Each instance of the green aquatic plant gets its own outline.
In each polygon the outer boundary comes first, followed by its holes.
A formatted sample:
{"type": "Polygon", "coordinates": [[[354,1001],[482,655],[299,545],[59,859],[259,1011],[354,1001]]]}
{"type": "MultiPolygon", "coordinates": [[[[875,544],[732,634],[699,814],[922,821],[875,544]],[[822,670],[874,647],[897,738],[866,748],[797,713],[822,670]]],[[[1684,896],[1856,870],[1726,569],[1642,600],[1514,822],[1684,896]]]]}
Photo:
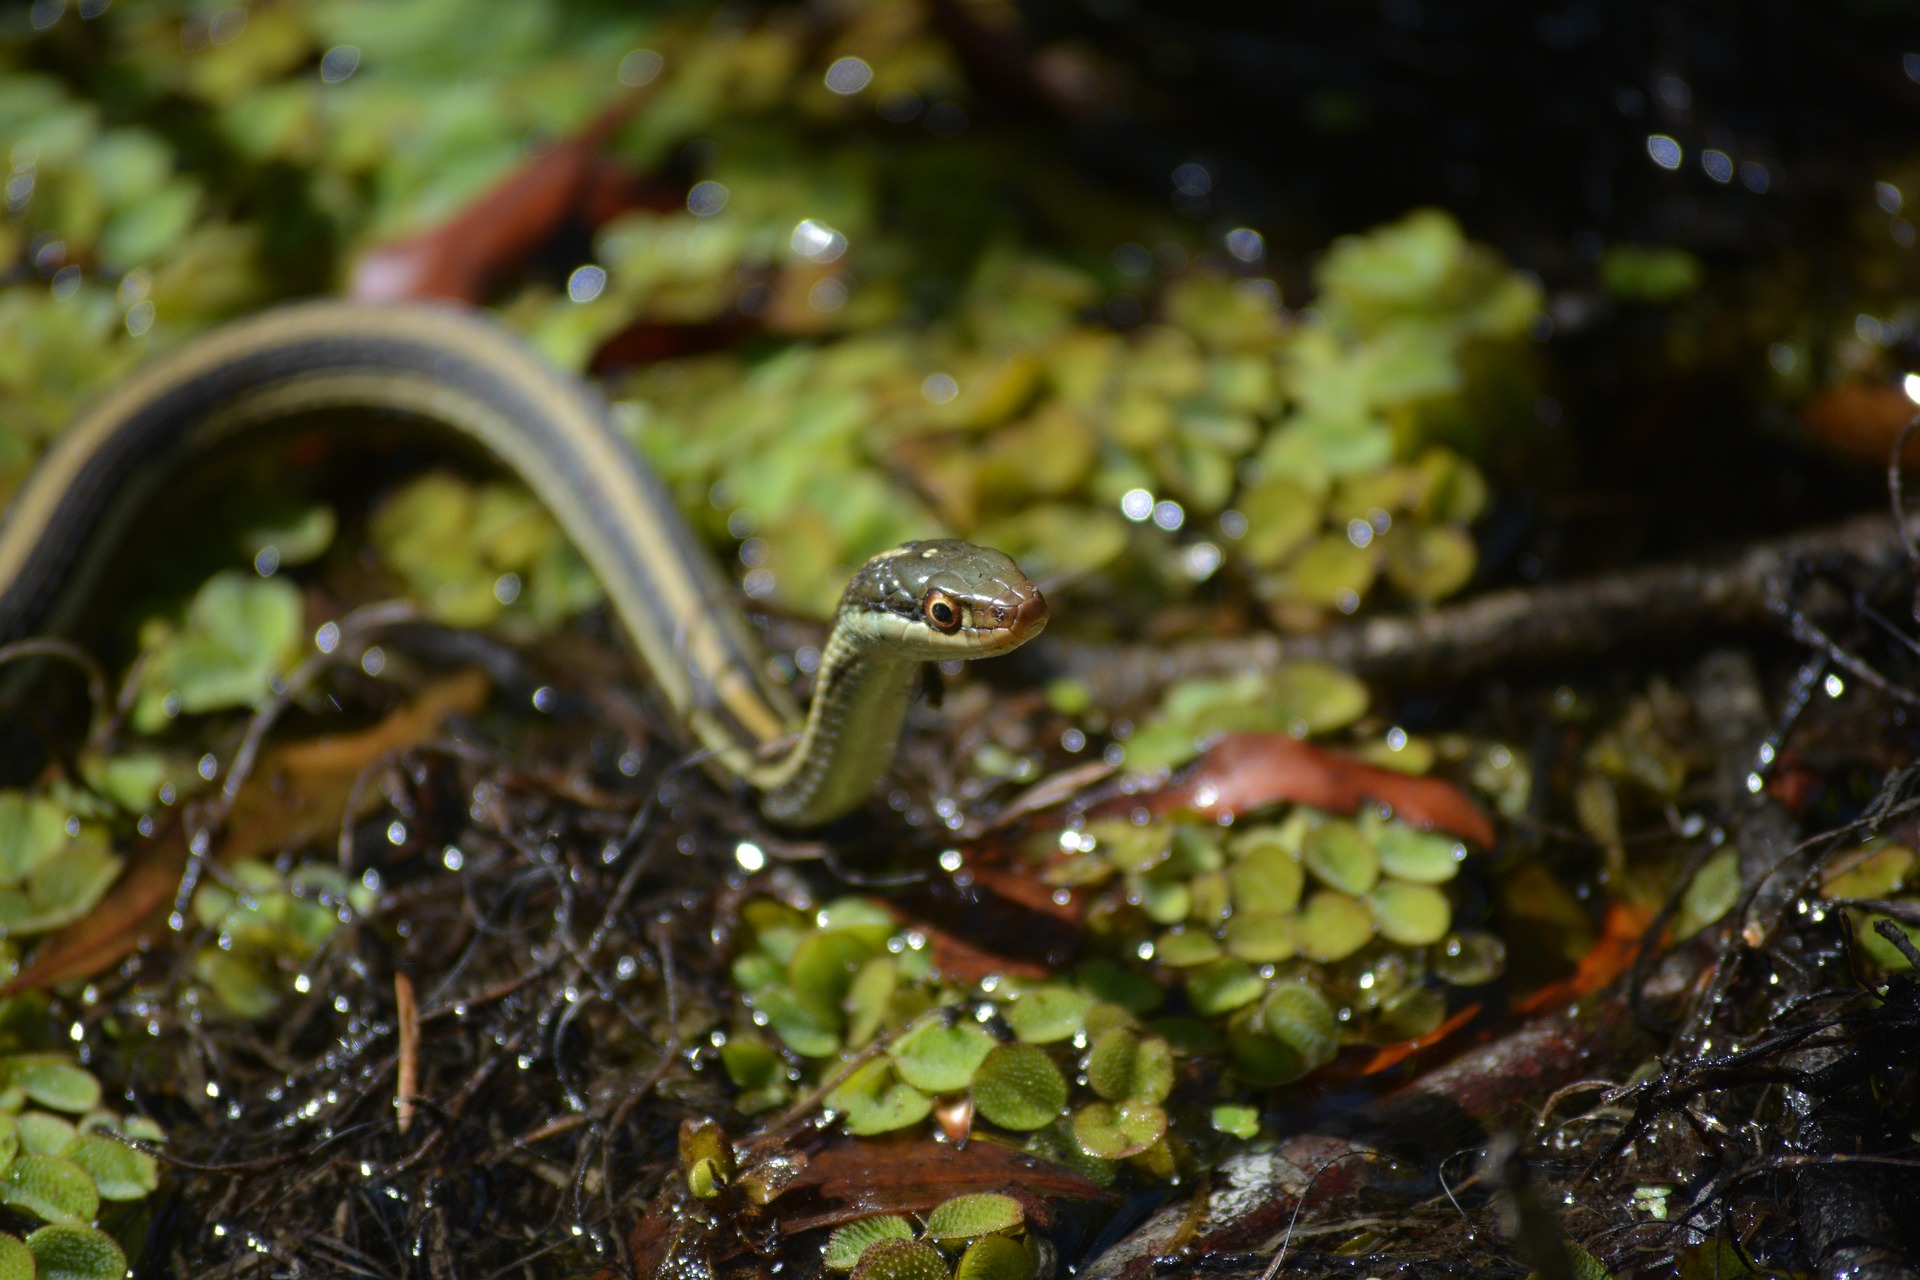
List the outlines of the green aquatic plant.
{"type": "Polygon", "coordinates": [[[345,914],[371,910],[374,892],[364,883],[350,882],[332,864],[306,863],[284,874],[261,862],[245,861],[226,869],[220,881],[199,885],[192,900],[193,916],[214,938],[193,953],[191,970],[217,1011],[232,1017],[255,1019],[269,1016],[291,992],[305,990],[303,968],[340,926],[345,914]]]}
{"type": "Polygon", "coordinates": [[[1037,1257],[1020,1202],[1003,1194],[983,1193],[958,1196],[935,1206],[926,1216],[917,1233],[913,1222],[904,1216],[886,1215],[857,1220],[835,1229],[825,1246],[824,1265],[832,1271],[849,1271],[860,1280],[1028,1280],[1036,1271],[1037,1257]]]}

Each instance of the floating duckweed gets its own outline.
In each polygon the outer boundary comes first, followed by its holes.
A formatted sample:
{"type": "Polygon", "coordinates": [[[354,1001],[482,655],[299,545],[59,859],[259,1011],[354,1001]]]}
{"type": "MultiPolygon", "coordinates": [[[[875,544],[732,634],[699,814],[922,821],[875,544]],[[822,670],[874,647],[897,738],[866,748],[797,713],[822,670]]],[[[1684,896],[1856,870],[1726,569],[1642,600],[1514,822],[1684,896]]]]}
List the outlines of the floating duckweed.
{"type": "Polygon", "coordinates": [[[1381,881],[1366,898],[1382,937],[1405,946],[1422,946],[1438,942],[1447,932],[1451,923],[1451,905],[1445,893],[1432,885],[1410,883],[1391,879],[1381,881]]]}
{"type": "Polygon", "coordinates": [[[924,1119],[932,1110],[932,1099],[904,1080],[891,1059],[879,1058],[862,1065],[827,1096],[826,1105],[844,1114],[847,1132],[859,1136],[878,1134],[908,1127],[924,1119]]]}
{"type": "Polygon", "coordinates": [[[1189,1001],[1196,1012],[1204,1016],[1215,1016],[1228,1013],[1259,998],[1265,983],[1247,963],[1227,958],[1190,972],[1185,983],[1189,1001]]]}
{"type": "Polygon", "coordinates": [[[954,1093],[966,1088],[995,1045],[992,1036],[975,1022],[961,1021],[949,1025],[936,1015],[898,1039],[888,1050],[901,1076],[908,1084],[932,1094],[954,1093]]]}
{"type": "Polygon", "coordinates": [[[1072,1132],[1075,1140],[1086,1154],[1102,1160],[1118,1160],[1144,1152],[1158,1144],[1167,1134],[1168,1119],[1164,1110],[1156,1104],[1136,1101],[1114,1102],[1101,1101],[1087,1104],[1073,1113],[1072,1132]]]}
{"type": "Polygon", "coordinates": [[[1235,913],[1224,925],[1222,933],[1226,951],[1234,958],[1254,964],[1275,963],[1293,958],[1299,949],[1297,921],[1294,914],[1260,910],[1244,910],[1235,913]]]}
{"type": "Polygon", "coordinates": [[[1177,968],[1194,967],[1220,958],[1222,950],[1219,942],[1210,930],[1179,926],[1160,935],[1155,941],[1155,957],[1162,964],[1177,968]]]}
{"type": "Polygon", "coordinates": [[[24,937],[58,928],[86,914],[101,898],[121,870],[121,861],[111,850],[105,828],[89,821],[69,836],[68,822],[73,806],[14,791],[0,792],[0,937],[24,937]]]}
{"type": "Polygon", "coordinates": [[[853,1280],[949,1280],[948,1269],[938,1250],[928,1243],[918,1240],[888,1238],[873,1242],[866,1247],[853,1274],[853,1280]]]}
{"type": "Polygon", "coordinates": [[[1007,1021],[1021,1041],[1036,1044],[1048,1044],[1069,1039],[1084,1030],[1087,1011],[1094,1005],[1094,997],[1083,990],[1054,984],[1029,989],[1018,994],[1006,1011],[1007,1021]]]}
{"type": "Polygon", "coordinates": [[[1259,1113],[1255,1107],[1238,1105],[1221,1105],[1213,1108],[1210,1114],[1210,1122],[1217,1131],[1242,1140],[1250,1140],[1259,1134],[1259,1113]]]}
{"type": "Polygon", "coordinates": [[[1682,894],[1680,915],[1675,927],[1679,936],[1687,936],[1724,916],[1740,900],[1743,890],[1738,849],[1723,848],[1705,860],[1691,878],[1682,894]]]}
{"type": "Polygon", "coordinates": [[[1317,988],[1303,983],[1280,983],[1267,994],[1260,1007],[1260,1022],[1266,1034],[1293,1049],[1309,1070],[1331,1060],[1338,1048],[1338,1024],[1334,1011],[1317,988]]]}
{"type": "Polygon", "coordinates": [[[1395,530],[1386,547],[1385,566],[1388,581],[1402,594],[1418,602],[1432,602],[1454,594],[1466,585],[1473,575],[1477,562],[1477,551],[1470,535],[1460,528],[1450,525],[1424,525],[1395,530]]]}
{"type": "Polygon", "coordinates": [[[1445,883],[1456,876],[1466,853],[1465,847],[1457,838],[1440,833],[1421,831],[1401,823],[1383,823],[1372,834],[1382,872],[1399,880],[1425,884],[1445,883]]]}
{"type": "Polygon", "coordinates": [[[1346,959],[1374,937],[1374,919],[1367,906],[1349,895],[1322,889],[1309,897],[1296,920],[1296,931],[1301,954],[1313,960],[1328,962],[1346,959]]]}
{"type": "Polygon", "coordinates": [[[788,966],[787,979],[794,991],[810,1003],[838,1008],[852,985],[855,977],[874,955],[875,947],[850,932],[822,930],[808,935],[799,943],[788,966]]]}
{"type": "Polygon", "coordinates": [[[974,1075],[970,1090],[982,1117],[999,1127],[1017,1131],[1037,1130],[1053,1122],[1065,1108],[1069,1093],[1067,1081],[1046,1051],[1032,1044],[1002,1044],[993,1048],[974,1075]]]}
{"type": "Polygon", "coordinates": [[[841,1047],[842,1019],[838,1010],[804,998],[787,987],[777,986],[755,993],[754,1002],[757,1009],[767,1020],[767,1024],[787,1047],[804,1058],[827,1058],[833,1056],[841,1047]]]}
{"type": "Polygon", "coordinates": [[[891,956],[883,955],[869,960],[854,977],[842,1002],[847,1018],[845,1042],[849,1047],[862,1047],[881,1029],[891,1009],[894,997],[900,985],[899,966],[891,956]]]}
{"type": "MultiPolygon", "coordinates": [[[[1852,925],[1856,942],[1871,962],[1888,972],[1901,972],[1911,969],[1911,962],[1899,948],[1880,934],[1875,926],[1879,921],[1893,919],[1883,913],[1871,912],[1858,912],[1850,910],[1846,913],[1852,925]]],[[[1905,931],[1908,927],[1903,921],[1892,921],[1905,931]]]]}
{"type": "Polygon", "coordinates": [[[1380,1007],[1378,1021],[1381,1032],[1399,1039],[1416,1039],[1430,1034],[1440,1026],[1447,1014],[1447,1002],[1443,992],[1434,987],[1416,986],[1404,991],[1380,1007]]]}
{"type": "MultiPolygon", "coordinates": [[[[41,1106],[78,1114],[98,1108],[101,1095],[99,1083],[90,1073],[65,1058],[49,1054],[22,1054],[0,1059],[0,1079],[7,1086],[21,1089],[28,1098],[41,1106]]],[[[23,1123],[32,1116],[21,1116],[23,1123]]]]}
{"type": "Polygon", "coordinates": [[[1189,918],[1193,921],[1215,927],[1230,917],[1233,911],[1231,885],[1228,874],[1223,870],[1215,869],[1201,872],[1190,879],[1188,883],[1191,902],[1189,918]]]}
{"type": "Polygon", "coordinates": [[[1283,848],[1273,844],[1260,844],[1251,848],[1228,868],[1227,873],[1234,903],[1239,910],[1291,913],[1299,906],[1306,876],[1300,860],[1283,848]]]}
{"type": "Polygon", "coordinates": [[[913,1226],[906,1218],[896,1215],[883,1215],[846,1224],[836,1229],[829,1238],[823,1261],[825,1266],[833,1270],[850,1271],[857,1265],[866,1249],[878,1241],[891,1239],[910,1240],[914,1238],[913,1226]]]}
{"type": "Polygon", "coordinates": [[[41,1280],[119,1280],[128,1273],[128,1261],[118,1242],[101,1230],[81,1224],[56,1223],[37,1229],[26,1238],[23,1246],[32,1256],[33,1274],[41,1280]]]}
{"type": "Polygon", "coordinates": [[[0,1201],[52,1223],[87,1224],[98,1214],[99,1194],[91,1177],[79,1166],[59,1156],[28,1152],[17,1156],[0,1177],[0,1201]]]}
{"type": "Polygon", "coordinates": [[[1288,1083],[1306,1074],[1312,1068],[1295,1049],[1265,1032],[1256,1009],[1244,1009],[1230,1021],[1227,1033],[1227,1062],[1234,1073],[1254,1086],[1273,1086],[1288,1083]]]}
{"type": "Polygon", "coordinates": [[[1170,873],[1131,877],[1128,882],[1143,913],[1156,924],[1171,925],[1187,918],[1192,912],[1193,901],[1188,881],[1170,873]]]}
{"type": "Polygon", "coordinates": [[[1085,834],[1094,838],[1096,848],[1114,866],[1125,873],[1138,873],[1146,871],[1165,861],[1171,854],[1173,831],[1165,824],[1136,825],[1122,820],[1108,820],[1088,824],[1085,834]]]}
{"type": "Polygon", "coordinates": [[[1102,1034],[1093,1044],[1088,1055],[1086,1067],[1087,1082],[1096,1093],[1110,1101],[1137,1100],[1156,1103],[1163,1101],[1171,1091],[1174,1077],[1174,1066],[1171,1048],[1166,1040],[1156,1035],[1142,1035],[1127,1027],[1116,1027],[1102,1034]]]}
{"type": "Polygon", "coordinates": [[[942,1246],[955,1245],[987,1236],[1017,1231],[1024,1226],[1025,1216],[1019,1201],[1010,1196],[993,1193],[979,1193],[959,1196],[940,1204],[927,1217],[924,1233],[926,1239],[942,1246]]]}
{"type": "Polygon", "coordinates": [[[1505,942],[1496,935],[1481,931],[1450,934],[1431,950],[1431,969],[1435,976],[1448,983],[1459,986],[1481,985],[1493,981],[1504,971],[1506,959],[1505,942]]]}
{"type": "Polygon", "coordinates": [[[602,594],[598,580],[563,536],[554,517],[521,487],[501,482],[477,484],[445,474],[429,474],[398,491],[374,512],[368,533],[375,548],[432,615],[453,625],[480,626],[501,621],[536,635],[597,602],[602,594]],[[501,594],[497,584],[509,573],[520,586],[514,594],[501,594]]]}
{"type": "Polygon", "coordinates": [[[1888,844],[1876,849],[1860,848],[1833,858],[1820,890],[1821,896],[1830,900],[1887,898],[1900,890],[1912,875],[1918,860],[1912,850],[1901,844],[1888,844]]]}
{"type": "Polygon", "coordinates": [[[1340,820],[1329,820],[1308,834],[1303,844],[1302,861],[1306,867],[1322,884],[1357,898],[1373,887],[1380,874],[1380,859],[1373,845],[1355,824],[1340,820]]]}
{"type": "Polygon", "coordinates": [[[737,1090],[735,1105],[742,1113],[750,1115],[780,1105],[786,1096],[784,1063],[766,1041],[756,1034],[743,1031],[729,1036],[720,1051],[723,1067],[737,1090]]]}
{"type": "Polygon", "coordinates": [[[67,1146],[76,1139],[78,1131],[73,1123],[63,1118],[42,1112],[30,1112],[17,1117],[16,1123],[20,1148],[29,1153],[49,1155],[62,1154],[67,1146]]]}
{"type": "Polygon", "coordinates": [[[977,1240],[966,1249],[954,1271],[954,1280],[1026,1280],[1033,1272],[1033,1261],[1026,1246],[1006,1236],[994,1235],[977,1240]]]}
{"type": "Polygon", "coordinates": [[[135,728],[147,734],[162,729],[176,712],[197,714],[230,708],[259,706],[272,695],[274,679],[294,665],[305,638],[300,591],[283,578],[262,579],[252,572],[224,571],[208,579],[195,594],[178,623],[153,618],[142,627],[139,693],[131,717],[135,728]]]}
{"type": "Polygon", "coordinates": [[[1305,734],[1325,733],[1346,726],[1364,714],[1368,701],[1365,685],[1330,665],[1312,662],[1287,663],[1270,673],[1250,673],[1226,677],[1197,677],[1175,683],[1164,694],[1159,708],[1126,744],[1128,767],[1143,770],[1173,766],[1193,757],[1207,740],[1230,731],[1260,731],[1305,734]]]}

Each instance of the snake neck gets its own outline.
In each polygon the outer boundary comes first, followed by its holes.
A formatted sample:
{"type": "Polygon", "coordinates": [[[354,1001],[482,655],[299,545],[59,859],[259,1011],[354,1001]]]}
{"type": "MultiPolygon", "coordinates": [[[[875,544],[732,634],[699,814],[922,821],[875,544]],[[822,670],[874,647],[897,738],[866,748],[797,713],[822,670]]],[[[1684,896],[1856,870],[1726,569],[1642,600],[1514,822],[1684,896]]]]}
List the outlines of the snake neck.
{"type": "Polygon", "coordinates": [[[892,762],[920,666],[918,661],[885,657],[836,630],[823,652],[813,696],[800,737],[783,758],[750,771],[748,780],[764,792],[760,808],[769,819],[785,825],[812,826],[844,814],[864,803],[892,762]]]}

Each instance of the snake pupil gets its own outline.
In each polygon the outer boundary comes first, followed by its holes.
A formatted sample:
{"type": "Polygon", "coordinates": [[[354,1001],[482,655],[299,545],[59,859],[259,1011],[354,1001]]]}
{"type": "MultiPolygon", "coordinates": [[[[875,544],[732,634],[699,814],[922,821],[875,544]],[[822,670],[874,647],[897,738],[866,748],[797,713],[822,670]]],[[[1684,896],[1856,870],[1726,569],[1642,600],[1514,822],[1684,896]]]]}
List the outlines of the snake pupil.
{"type": "Polygon", "coordinates": [[[928,618],[934,626],[944,631],[953,629],[958,624],[958,616],[952,604],[943,597],[935,596],[928,601],[925,611],[928,618]]]}

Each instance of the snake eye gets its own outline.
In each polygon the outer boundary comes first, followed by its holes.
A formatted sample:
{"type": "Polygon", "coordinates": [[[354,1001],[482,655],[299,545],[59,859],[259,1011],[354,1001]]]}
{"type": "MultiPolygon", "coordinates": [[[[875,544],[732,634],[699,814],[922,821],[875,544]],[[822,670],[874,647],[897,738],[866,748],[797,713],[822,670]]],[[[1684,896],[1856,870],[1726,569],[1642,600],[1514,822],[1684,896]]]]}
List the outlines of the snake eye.
{"type": "Polygon", "coordinates": [[[922,605],[922,612],[929,623],[937,630],[944,633],[950,633],[958,629],[961,623],[961,614],[954,601],[943,593],[936,591],[928,594],[922,605]]]}

